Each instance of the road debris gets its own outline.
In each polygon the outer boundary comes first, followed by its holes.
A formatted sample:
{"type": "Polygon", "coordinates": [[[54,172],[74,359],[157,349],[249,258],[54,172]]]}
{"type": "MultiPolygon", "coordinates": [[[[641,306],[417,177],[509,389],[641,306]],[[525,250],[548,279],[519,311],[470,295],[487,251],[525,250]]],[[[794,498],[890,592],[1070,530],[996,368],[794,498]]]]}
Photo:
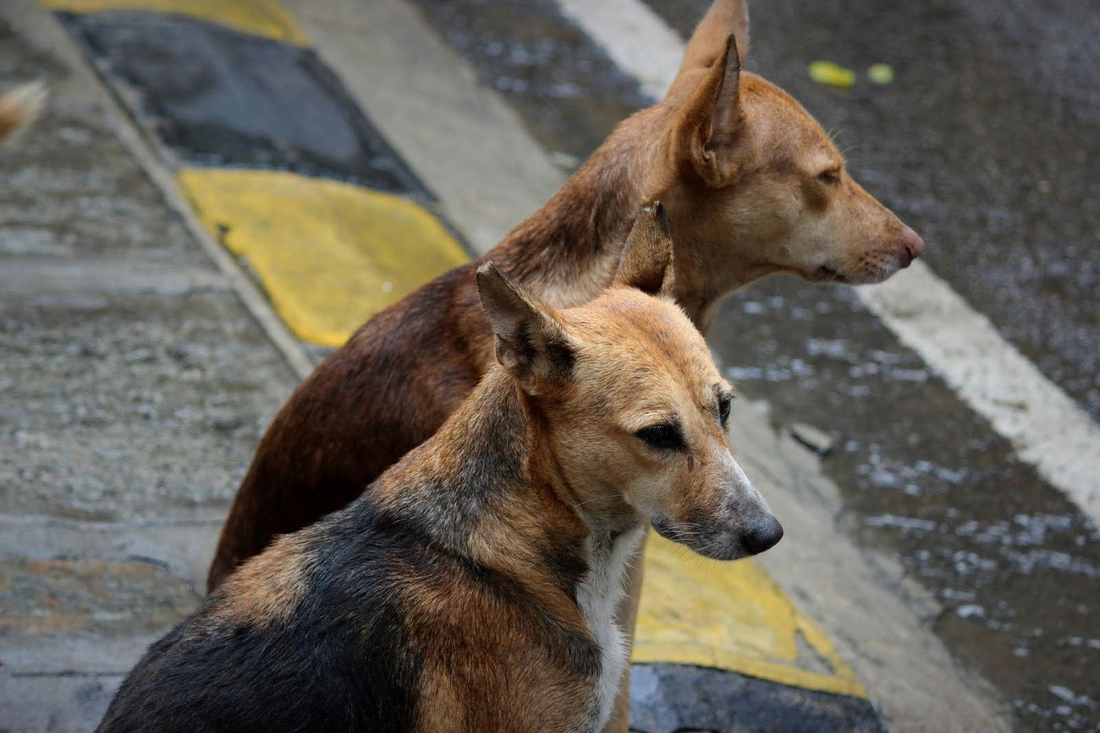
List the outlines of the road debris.
{"type": "Polygon", "coordinates": [[[840,88],[849,88],[855,85],[857,77],[854,71],[833,62],[820,60],[809,63],[808,70],[810,78],[819,83],[840,88]]]}
{"type": "Polygon", "coordinates": [[[868,78],[875,84],[884,85],[889,85],[894,81],[895,75],[893,67],[885,63],[877,63],[871,65],[867,71],[868,78]]]}

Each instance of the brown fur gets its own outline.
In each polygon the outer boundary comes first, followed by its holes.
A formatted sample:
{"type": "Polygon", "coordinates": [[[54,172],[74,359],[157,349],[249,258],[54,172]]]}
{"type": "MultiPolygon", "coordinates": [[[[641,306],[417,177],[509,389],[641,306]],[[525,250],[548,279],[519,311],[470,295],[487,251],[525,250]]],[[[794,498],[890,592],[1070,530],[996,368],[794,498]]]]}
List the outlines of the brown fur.
{"type": "Polygon", "coordinates": [[[46,94],[44,85],[40,83],[31,83],[17,87],[0,97],[0,146],[20,129],[30,124],[40,112],[44,103],[46,94]]]}
{"type": "Polygon", "coordinates": [[[297,609],[298,603],[306,591],[307,569],[311,559],[301,537],[289,535],[278,539],[263,553],[252,559],[226,582],[228,602],[219,607],[214,617],[220,621],[262,626],[282,622],[297,609]]]}

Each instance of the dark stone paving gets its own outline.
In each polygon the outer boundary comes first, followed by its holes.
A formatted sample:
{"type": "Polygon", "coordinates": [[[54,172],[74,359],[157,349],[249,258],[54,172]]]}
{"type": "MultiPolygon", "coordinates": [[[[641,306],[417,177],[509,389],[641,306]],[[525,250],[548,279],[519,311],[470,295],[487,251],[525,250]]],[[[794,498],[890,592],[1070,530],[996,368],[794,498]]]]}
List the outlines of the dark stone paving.
{"type": "Polygon", "coordinates": [[[879,733],[885,731],[869,701],[802,689],[754,678],[727,674],[711,669],[679,665],[633,665],[631,680],[631,730],[641,733],[686,733],[690,732],[739,733],[782,731],[786,733],[817,733],[821,731],[849,731],[853,733],[879,733]]]}
{"type": "Polygon", "coordinates": [[[59,14],[63,21],[108,78],[126,92],[121,97],[131,104],[140,122],[148,126],[183,162],[194,165],[271,168],[347,181],[390,192],[408,194],[426,203],[432,198],[349,97],[340,83],[311,51],[180,16],[140,12],[111,12],[83,15],[59,14]]]}

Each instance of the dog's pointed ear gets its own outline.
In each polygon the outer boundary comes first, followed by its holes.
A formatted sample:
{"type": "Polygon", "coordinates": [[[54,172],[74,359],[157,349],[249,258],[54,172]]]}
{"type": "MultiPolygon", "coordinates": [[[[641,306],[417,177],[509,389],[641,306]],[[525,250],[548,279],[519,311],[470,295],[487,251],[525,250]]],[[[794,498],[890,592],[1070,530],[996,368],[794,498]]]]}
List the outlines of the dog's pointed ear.
{"type": "Polygon", "coordinates": [[[666,209],[659,201],[642,207],[627,239],[612,284],[636,288],[650,295],[672,295],[674,275],[673,270],[673,246],[666,209]]]}
{"type": "Polygon", "coordinates": [[[686,47],[685,54],[677,76],[677,80],[689,71],[710,67],[723,52],[728,37],[732,34],[736,40],[736,48],[742,62],[747,58],[749,49],[749,18],[746,2],[742,0],[715,0],[695,29],[686,47]]]}
{"type": "Polygon", "coordinates": [[[491,262],[487,262],[478,269],[476,276],[481,302],[494,332],[497,359],[528,393],[536,394],[568,379],[571,373],[575,354],[574,345],[553,309],[528,293],[506,276],[491,262]]]}
{"type": "Polygon", "coordinates": [[[712,188],[722,188],[735,182],[739,174],[738,163],[734,155],[738,134],[741,130],[743,120],[740,99],[740,64],[734,35],[728,35],[723,53],[705,73],[698,85],[679,111],[676,129],[678,148],[705,183],[712,188]]]}

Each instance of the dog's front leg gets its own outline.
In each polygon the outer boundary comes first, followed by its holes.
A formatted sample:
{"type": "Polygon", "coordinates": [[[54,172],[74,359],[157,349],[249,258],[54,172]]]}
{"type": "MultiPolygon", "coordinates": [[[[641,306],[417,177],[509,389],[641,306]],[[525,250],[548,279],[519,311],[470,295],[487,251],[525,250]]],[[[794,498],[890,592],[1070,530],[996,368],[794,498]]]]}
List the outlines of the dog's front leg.
{"type": "Polygon", "coordinates": [[[624,670],[620,683],[619,689],[610,718],[602,733],[628,733],[629,725],[630,693],[630,672],[629,657],[633,645],[635,628],[642,587],[646,539],[644,535],[632,559],[627,568],[625,582],[626,592],[617,610],[617,620],[628,642],[628,663],[624,670]]]}

